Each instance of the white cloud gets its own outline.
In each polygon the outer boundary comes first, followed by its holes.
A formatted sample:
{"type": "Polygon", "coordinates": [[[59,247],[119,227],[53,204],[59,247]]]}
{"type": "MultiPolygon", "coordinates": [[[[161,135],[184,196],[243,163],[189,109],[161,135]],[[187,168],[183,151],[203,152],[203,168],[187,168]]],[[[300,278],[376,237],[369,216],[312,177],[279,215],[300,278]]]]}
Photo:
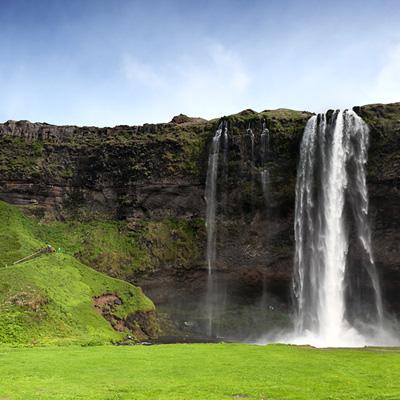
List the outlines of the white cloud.
{"type": "Polygon", "coordinates": [[[136,59],[131,55],[128,54],[123,57],[123,68],[124,74],[128,81],[134,84],[139,84],[150,87],[160,87],[164,86],[165,82],[163,77],[158,73],[149,65],[141,62],[136,59]]]}
{"type": "Polygon", "coordinates": [[[376,101],[383,102],[400,102],[400,43],[393,46],[388,54],[386,61],[379,72],[376,82],[374,93],[374,97],[376,98],[376,101]]]}
{"type": "Polygon", "coordinates": [[[239,56],[232,51],[227,49],[221,45],[217,44],[210,48],[210,53],[216,70],[220,72],[226,79],[229,86],[234,89],[238,91],[242,91],[246,89],[249,85],[251,80],[248,74],[245,70],[245,68],[239,56]]]}
{"type": "Polygon", "coordinates": [[[126,55],[123,59],[123,72],[126,79],[132,84],[146,86],[141,91],[151,97],[151,104],[153,109],[169,110],[172,114],[182,112],[187,114],[209,118],[217,116],[222,113],[237,112],[246,106],[245,96],[249,94],[251,80],[245,65],[238,54],[224,46],[214,43],[208,46],[204,46],[200,52],[186,54],[164,63],[161,72],[152,65],[146,64],[138,60],[131,55],[126,55]]]}
{"type": "Polygon", "coordinates": [[[249,100],[248,96],[251,83],[251,79],[245,65],[237,53],[219,44],[214,44],[205,48],[203,52],[190,57],[182,57],[174,67],[176,71],[176,95],[177,107],[186,113],[193,115],[200,115],[208,118],[215,117],[221,114],[226,113],[236,112],[245,107],[249,100]]]}

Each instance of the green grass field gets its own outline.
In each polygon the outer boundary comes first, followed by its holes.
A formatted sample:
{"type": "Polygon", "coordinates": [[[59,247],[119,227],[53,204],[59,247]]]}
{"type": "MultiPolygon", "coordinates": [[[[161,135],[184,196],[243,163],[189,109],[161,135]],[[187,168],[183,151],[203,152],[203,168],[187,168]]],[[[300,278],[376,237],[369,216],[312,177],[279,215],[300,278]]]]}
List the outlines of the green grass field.
{"type": "Polygon", "coordinates": [[[121,347],[111,346],[85,347],[4,348],[0,349],[0,399],[128,399],[132,400],[151,399],[185,400],[208,399],[301,399],[308,400],[329,399],[400,400],[400,349],[325,350],[279,345],[261,346],[238,344],[205,344],[201,345],[173,345],[121,347]]]}

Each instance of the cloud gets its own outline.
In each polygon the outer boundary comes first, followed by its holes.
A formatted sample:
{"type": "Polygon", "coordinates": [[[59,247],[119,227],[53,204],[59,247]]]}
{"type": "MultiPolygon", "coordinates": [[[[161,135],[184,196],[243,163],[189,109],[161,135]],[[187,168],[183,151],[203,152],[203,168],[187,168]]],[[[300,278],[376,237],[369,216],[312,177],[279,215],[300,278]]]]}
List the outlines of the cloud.
{"type": "Polygon", "coordinates": [[[400,102],[400,43],[395,44],[388,53],[386,60],[378,74],[374,91],[374,96],[378,101],[383,102],[400,102]]]}
{"type": "Polygon", "coordinates": [[[248,93],[251,83],[251,79],[246,67],[239,55],[232,50],[218,43],[212,43],[202,47],[196,52],[189,51],[171,60],[160,61],[163,67],[160,71],[155,65],[145,63],[128,54],[124,56],[122,68],[124,76],[132,85],[141,85],[142,98],[146,97],[151,103],[153,108],[169,110],[173,113],[183,112],[192,115],[199,115],[205,117],[214,117],[222,113],[235,112],[243,108],[245,104],[244,95],[248,93]]]}
{"type": "Polygon", "coordinates": [[[180,109],[187,113],[201,115],[207,118],[214,117],[222,113],[228,113],[235,112],[243,108],[251,85],[251,79],[247,69],[239,55],[232,50],[219,44],[213,44],[204,48],[202,52],[196,54],[189,57],[182,57],[174,67],[176,72],[176,100],[180,109]]]}
{"type": "Polygon", "coordinates": [[[139,84],[144,86],[156,88],[161,87],[165,85],[165,81],[163,77],[158,73],[154,70],[152,66],[139,61],[131,55],[127,54],[123,58],[123,65],[122,65],[124,74],[127,80],[133,84],[139,84]]]}
{"type": "Polygon", "coordinates": [[[251,81],[250,77],[246,71],[242,61],[237,54],[219,44],[214,44],[209,50],[214,67],[221,75],[225,77],[226,82],[231,88],[240,92],[246,89],[249,85],[251,81]]]}

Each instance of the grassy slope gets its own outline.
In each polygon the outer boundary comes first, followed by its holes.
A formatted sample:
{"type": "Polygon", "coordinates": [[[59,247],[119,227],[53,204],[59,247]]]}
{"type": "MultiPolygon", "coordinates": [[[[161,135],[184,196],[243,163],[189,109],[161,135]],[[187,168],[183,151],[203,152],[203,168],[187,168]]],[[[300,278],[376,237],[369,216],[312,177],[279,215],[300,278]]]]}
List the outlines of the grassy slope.
{"type": "Polygon", "coordinates": [[[190,266],[193,261],[199,257],[199,248],[196,241],[204,232],[203,219],[194,219],[189,221],[172,218],[166,218],[159,221],[143,221],[132,229],[128,229],[126,222],[116,221],[88,221],[52,222],[45,224],[36,225],[32,228],[37,236],[68,253],[77,257],[80,261],[112,276],[125,279],[130,277],[134,271],[154,269],[162,265],[171,265],[184,268],[190,266]]]}
{"type": "Polygon", "coordinates": [[[277,400],[282,399],[314,400],[323,399],[359,400],[400,399],[400,351],[386,349],[350,350],[322,350],[275,345],[265,347],[246,345],[172,345],[148,347],[111,347],[22,349],[14,350],[4,349],[0,351],[0,373],[1,379],[0,398],[5,399],[148,399],[168,400],[239,399],[277,400]]]}
{"type": "Polygon", "coordinates": [[[118,221],[98,221],[94,220],[85,222],[72,221],[66,222],[52,222],[39,224],[32,222],[30,228],[34,235],[66,253],[77,257],[81,262],[109,275],[123,279],[129,279],[135,271],[150,270],[163,265],[186,268],[190,266],[199,256],[198,238],[204,233],[203,221],[199,219],[189,221],[170,218],[166,218],[158,221],[146,221],[132,229],[128,229],[126,222],[118,221]]]}
{"type": "Polygon", "coordinates": [[[95,268],[100,271],[116,277],[125,277],[134,270],[148,268],[151,261],[146,251],[140,246],[138,234],[133,234],[127,235],[122,233],[125,227],[124,222],[112,221],[93,221],[83,222],[72,221],[68,222],[52,222],[44,224],[35,224],[32,228],[37,236],[47,241],[57,249],[76,257],[82,262],[95,268]]]}
{"type": "Polygon", "coordinates": [[[3,202],[0,202],[0,266],[8,265],[15,261],[24,257],[45,246],[44,243],[36,238],[32,235],[29,220],[23,217],[21,213],[18,209],[3,202]]]}
{"type": "Polygon", "coordinates": [[[117,293],[123,302],[114,312],[121,318],[137,311],[149,311],[154,309],[152,302],[144,296],[141,290],[125,282],[108,277],[84,265],[70,255],[57,253],[43,256],[11,267],[12,262],[45,246],[45,242],[34,236],[34,223],[23,216],[19,210],[14,207],[0,202],[0,263],[3,267],[0,271],[0,343],[24,344],[77,342],[82,343],[103,343],[121,339],[125,334],[114,331],[110,324],[93,308],[93,296],[111,292],[117,293]]]}

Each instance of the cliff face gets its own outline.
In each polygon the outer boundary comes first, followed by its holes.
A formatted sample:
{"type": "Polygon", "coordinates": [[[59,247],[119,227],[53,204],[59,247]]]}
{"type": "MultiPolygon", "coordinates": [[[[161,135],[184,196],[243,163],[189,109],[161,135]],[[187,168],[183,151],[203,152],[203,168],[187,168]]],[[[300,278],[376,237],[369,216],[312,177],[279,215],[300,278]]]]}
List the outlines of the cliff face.
{"type": "Polygon", "coordinates": [[[200,208],[195,199],[201,183],[199,179],[207,135],[212,125],[206,122],[192,122],[179,124],[146,125],[141,127],[128,127],[123,126],[102,129],[89,127],[80,128],[70,126],[60,127],[43,124],[33,124],[26,121],[15,122],[10,121],[0,126],[0,135],[2,144],[1,159],[1,188],[2,198],[13,203],[24,205],[32,205],[32,210],[39,214],[60,218],[68,216],[70,211],[74,215],[78,209],[89,214],[121,218],[132,217],[191,214],[200,208]],[[158,195],[163,192],[162,201],[158,195]]]}
{"type": "MultiPolygon", "coordinates": [[[[205,292],[206,279],[203,224],[205,212],[204,191],[209,145],[218,121],[207,121],[178,116],[170,123],[137,127],[119,126],[114,128],[66,127],[10,121],[0,126],[0,199],[23,206],[26,211],[46,220],[97,219],[115,219],[126,221],[128,230],[135,231],[143,221],[158,223],[168,217],[197,228],[191,232],[190,247],[187,238],[176,226],[169,229],[166,242],[157,245],[157,235],[141,237],[141,242],[153,261],[150,268],[139,268],[125,277],[139,284],[152,299],[179,322],[193,320],[194,307],[205,292]],[[181,247],[166,257],[162,250],[173,244],[181,247]]],[[[232,304],[231,319],[224,322],[232,327],[234,319],[243,327],[250,312],[242,312],[237,305],[272,309],[277,320],[289,310],[293,253],[293,223],[295,186],[298,151],[303,129],[310,113],[285,110],[267,111],[260,113],[247,110],[227,118],[230,138],[226,165],[220,165],[218,184],[218,213],[217,270],[219,284],[228,304],[232,304]],[[270,145],[266,157],[261,156],[261,134],[263,120],[270,133],[270,145]],[[267,194],[263,190],[260,172],[265,168],[269,171],[267,194]],[[254,132],[254,146],[246,131],[249,126],[254,132]]],[[[400,189],[400,103],[359,107],[355,110],[371,127],[368,174],[375,255],[378,269],[382,279],[384,297],[390,309],[400,312],[400,305],[395,293],[400,286],[400,189]]]]}
{"type": "Polygon", "coordinates": [[[375,262],[382,281],[383,292],[387,307],[399,315],[400,311],[400,299],[398,295],[400,283],[400,159],[400,103],[383,105],[370,105],[354,109],[370,126],[370,146],[368,166],[368,185],[370,200],[370,211],[372,227],[375,262]]]}

